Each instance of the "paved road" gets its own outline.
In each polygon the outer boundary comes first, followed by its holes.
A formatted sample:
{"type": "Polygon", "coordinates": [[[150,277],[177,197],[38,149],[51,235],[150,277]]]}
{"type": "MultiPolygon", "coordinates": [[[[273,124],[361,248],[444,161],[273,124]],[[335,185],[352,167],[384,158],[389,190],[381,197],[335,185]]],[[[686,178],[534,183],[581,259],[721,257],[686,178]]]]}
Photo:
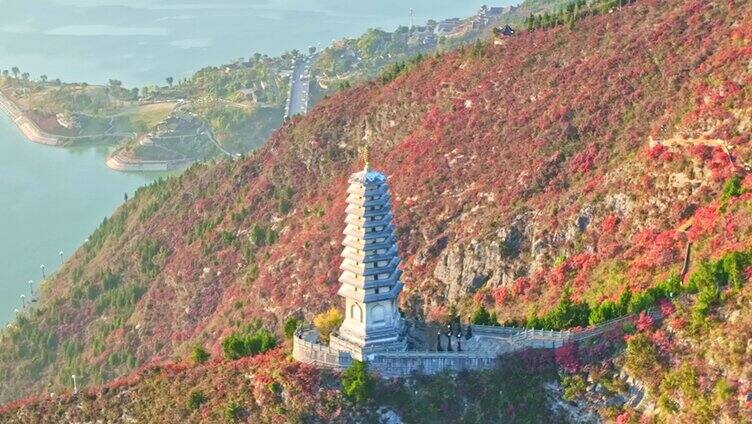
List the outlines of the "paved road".
{"type": "Polygon", "coordinates": [[[306,59],[302,59],[297,61],[293,70],[291,84],[291,88],[288,101],[288,108],[286,112],[286,116],[292,116],[306,113],[308,109],[310,84],[310,66],[314,58],[310,56],[306,59]]]}

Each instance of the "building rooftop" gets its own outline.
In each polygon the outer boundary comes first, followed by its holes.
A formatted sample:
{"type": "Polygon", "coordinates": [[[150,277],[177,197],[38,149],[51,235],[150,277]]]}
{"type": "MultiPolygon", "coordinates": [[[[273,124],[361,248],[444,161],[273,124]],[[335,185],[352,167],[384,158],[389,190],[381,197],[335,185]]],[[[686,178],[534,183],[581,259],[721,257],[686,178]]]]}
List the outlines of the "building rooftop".
{"type": "Polygon", "coordinates": [[[380,172],[369,169],[353,174],[350,178],[349,183],[361,183],[365,184],[370,183],[382,183],[388,180],[386,176],[380,172]]]}

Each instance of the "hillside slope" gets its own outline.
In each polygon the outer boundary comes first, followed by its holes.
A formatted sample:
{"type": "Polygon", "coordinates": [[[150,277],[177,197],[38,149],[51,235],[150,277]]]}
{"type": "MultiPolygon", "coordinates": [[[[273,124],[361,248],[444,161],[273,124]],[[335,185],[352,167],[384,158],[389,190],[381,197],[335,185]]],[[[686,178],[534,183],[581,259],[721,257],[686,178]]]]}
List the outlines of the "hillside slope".
{"type": "Polygon", "coordinates": [[[47,396],[27,400],[0,408],[0,420],[4,423],[30,423],[89,422],[101,420],[112,423],[143,422],[153,423],[180,422],[318,423],[383,422],[387,419],[415,423],[495,422],[501,419],[510,423],[549,422],[567,423],[565,412],[555,409],[550,396],[541,396],[547,389],[545,383],[553,378],[554,366],[551,356],[539,357],[537,353],[509,362],[502,369],[463,374],[459,376],[419,377],[410,382],[400,381],[379,381],[375,383],[374,395],[379,401],[356,406],[345,400],[338,377],[330,372],[287,360],[282,351],[276,350],[263,355],[231,362],[215,361],[202,365],[180,363],[148,367],[131,376],[117,380],[103,387],[89,389],[75,396],[69,392],[52,398],[47,396]]]}
{"type": "Polygon", "coordinates": [[[744,163],[749,157],[752,59],[752,7],[746,1],[644,0],[607,14],[584,19],[574,26],[521,34],[498,45],[488,44],[431,57],[389,83],[367,83],[324,100],[304,118],[297,118],[275,133],[264,147],[243,160],[194,167],[181,176],[141,190],[98,229],[62,270],[45,283],[38,308],[3,333],[5,349],[0,353],[0,399],[5,401],[48,388],[68,387],[71,373],[82,374],[86,384],[107,381],[143,363],[185,356],[195,342],[210,346],[216,355],[222,338],[255,317],[276,329],[290,315],[310,316],[338,302],[335,294],[347,175],[358,167],[357,150],[365,138],[373,147],[372,164],[390,175],[395,215],[405,274],[403,309],[413,316],[444,316],[450,304],[464,315],[478,304],[495,309],[500,320],[520,319],[550,310],[569,284],[575,297],[593,304],[618,297],[624,289],[640,290],[681,269],[686,243],[693,240],[692,261],[749,246],[751,219],[745,196],[722,200],[721,185],[735,175],[744,176],[744,163]],[[650,138],[669,141],[651,148],[650,138]]]}

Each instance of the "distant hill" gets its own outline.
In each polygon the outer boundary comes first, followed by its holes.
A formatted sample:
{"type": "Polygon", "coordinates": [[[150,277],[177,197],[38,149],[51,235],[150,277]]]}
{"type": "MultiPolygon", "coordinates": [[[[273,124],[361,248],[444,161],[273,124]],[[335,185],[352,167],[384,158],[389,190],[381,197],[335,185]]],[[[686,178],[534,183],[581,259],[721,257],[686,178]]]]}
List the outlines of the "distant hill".
{"type": "MultiPolygon", "coordinates": [[[[702,416],[676,393],[697,386],[691,396],[708,398],[708,408],[737,422],[748,414],[743,400],[750,389],[743,353],[730,352],[721,359],[671,350],[688,341],[722,346],[726,336],[720,332],[738,302],[748,302],[746,284],[752,222],[748,170],[751,110],[752,8],[744,1],[645,0],[578,20],[575,25],[538,30],[430,56],[387,79],[359,84],[321,101],[307,116],[286,122],[263,147],[243,159],[193,167],[183,175],[141,190],[100,227],[56,275],[43,286],[39,307],[3,332],[4,348],[0,353],[0,389],[3,401],[69,384],[71,373],[84,374],[84,383],[95,384],[120,376],[142,364],[186,358],[196,342],[208,347],[214,357],[221,357],[221,340],[256,317],[280,333],[284,320],[295,315],[307,319],[340,301],[335,297],[347,175],[360,166],[356,153],[366,138],[372,144],[372,165],[389,174],[406,287],[401,308],[409,315],[437,319],[453,311],[464,317],[481,306],[496,313],[499,321],[533,322],[558,306],[565,293],[594,309],[629,292],[640,296],[659,283],[696,275],[682,298],[671,305],[689,326],[665,322],[661,333],[644,333],[614,365],[652,388],[643,405],[663,405],[657,415],[695,420],[702,416]],[[651,374],[688,382],[689,386],[652,384],[639,377],[651,374]],[[629,362],[630,354],[647,355],[652,362],[629,362]],[[691,357],[693,372],[678,373],[691,357]]],[[[610,420],[635,408],[622,406],[598,410],[610,420]]],[[[737,315],[735,334],[746,334],[750,327],[737,315]]],[[[639,325],[642,332],[659,324],[639,325]]]]}

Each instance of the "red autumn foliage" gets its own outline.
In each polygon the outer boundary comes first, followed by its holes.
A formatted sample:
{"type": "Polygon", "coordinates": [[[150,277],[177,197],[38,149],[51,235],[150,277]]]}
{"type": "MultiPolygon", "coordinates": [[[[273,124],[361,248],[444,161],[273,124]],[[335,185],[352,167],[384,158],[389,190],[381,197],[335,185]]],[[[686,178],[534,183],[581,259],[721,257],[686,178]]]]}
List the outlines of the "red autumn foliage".
{"type": "Polygon", "coordinates": [[[571,343],[555,349],[555,358],[556,364],[568,373],[574,373],[579,371],[582,366],[579,356],[578,347],[575,343],[571,343]]]}
{"type": "Polygon", "coordinates": [[[493,292],[493,298],[496,305],[498,307],[505,305],[509,301],[511,300],[512,296],[508,287],[500,287],[493,292]]]}
{"type": "Polygon", "coordinates": [[[638,316],[635,325],[638,331],[646,331],[652,329],[654,324],[654,319],[649,314],[642,310],[638,316]]]}
{"type": "Polygon", "coordinates": [[[608,233],[613,231],[616,227],[620,221],[619,217],[613,214],[608,216],[602,221],[601,227],[601,231],[605,233],[608,233]]]}
{"type": "MultiPolygon", "coordinates": [[[[436,277],[435,270],[447,251],[469,245],[472,240],[492,241],[526,212],[519,250],[505,253],[513,278],[528,276],[512,284],[510,292],[516,301],[504,305],[519,317],[535,301],[542,311],[554,305],[563,287],[571,282],[575,296],[593,292],[599,266],[609,261],[623,264],[629,284],[645,287],[666,270],[680,266],[686,241],[713,239],[701,256],[749,242],[749,219],[738,209],[724,222],[709,202],[721,187],[718,180],[734,169],[726,154],[718,148],[694,147],[690,154],[714,175],[695,187],[673,188],[669,179],[678,161],[653,167],[643,153],[648,138],[665,126],[669,132],[691,131],[734,142],[736,158],[749,157],[749,134],[740,134],[738,112],[752,106],[744,88],[750,85],[747,68],[752,55],[747,26],[728,24],[750,22],[750,5],[725,1],[711,8],[705,0],[645,1],[578,22],[576,32],[564,27],[521,34],[480,57],[457,51],[428,59],[390,84],[365,83],[324,100],[304,117],[295,117],[258,150],[242,160],[195,167],[180,178],[143,191],[115,214],[116,223],[96,250],[83,249],[52,279],[30,327],[54,335],[59,342],[102,340],[113,351],[130,351],[141,364],[187,351],[196,341],[208,341],[216,353],[225,334],[257,317],[276,330],[289,315],[303,312],[308,317],[340,302],[336,295],[347,177],[362,166],[355,157],[366,126],[373,132],[372,164],[389,175],[407,293],[411,305],[441,305],[449,283],[436,277]],[[112,311],[97,312],[96,301],[77,295],[92,287],[101,288],[101,275],[109,269],[145,291],[124,314],[119,331],[100,333],[102,318],[112,311]],[[681,195],[682,203],[699,205],[688,236],[674,230],[678,223],[662,204],[672,204],[681,195]],[[161,266],[155,276],[142,271],[138,245],[147,240],[157,242],[165,252],[153,259],[161,266]],[[255,226],[274,229],[279,239],[270,243],[250,243],[248,231],[255,226]],[[289,192],[293,209],[281,212],[280,194],[289,192]],[[443,247],[432,250],[431,242],[446,239],[443,247]],[[553,268],[554,259],[563,255],[568,260],[553,268]]],[[[13,388],[2,386],[0,392],[19,396],[38,389],[64,366],[59,349],[41,369],[38,380],[16,371],[32,364],[9,355],[0,365],[13,388]]],[[[81,356],[106,375],[124,372],[107,364],[107,357],[85,342],[81,356]]],[[[624,287],[611,287],[606,296],[617,295],[624,287]]]]}
{"type": "Polygon", "coordinates": [[[676,309],[673,303],[673,302],[670,301],[666,299],[661,299],[659,302],[659,307],[660,313],[663,318],[666,318],[672,316],[676,309]]]}
{"type": "Polygon", "coordinates": [[[700,207],[695,213],[691,227],[688,232],[688,237],[690,241],[696,241],[709,234],[714,231],[720,221],[717,208],[713,206],[709,206],[707,207],[700,207]]]}

